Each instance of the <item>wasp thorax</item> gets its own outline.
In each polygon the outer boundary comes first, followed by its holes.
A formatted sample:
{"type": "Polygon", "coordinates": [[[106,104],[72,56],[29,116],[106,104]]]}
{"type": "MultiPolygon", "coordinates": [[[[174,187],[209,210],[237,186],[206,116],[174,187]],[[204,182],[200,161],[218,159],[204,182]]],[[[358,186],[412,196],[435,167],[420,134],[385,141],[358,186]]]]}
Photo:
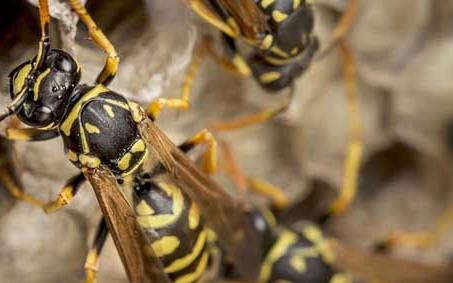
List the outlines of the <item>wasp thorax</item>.
{"type": "Polygon", "coordinates": [[[29,61],[22,64],[12,71],[10,75],[10,94],[12,99],[25,92],[26,98],[17,114],[20,120],[29,125],[36,127],[44,127],[56,124],[60,121],[65,112],[68,100],[72,93],[74,88],[78,84],[81,75],[79,65],[71,55],[61,50],[53,49],[48,52],[48,54],[41,67],[34,68],[34,63],[29,61]]]}

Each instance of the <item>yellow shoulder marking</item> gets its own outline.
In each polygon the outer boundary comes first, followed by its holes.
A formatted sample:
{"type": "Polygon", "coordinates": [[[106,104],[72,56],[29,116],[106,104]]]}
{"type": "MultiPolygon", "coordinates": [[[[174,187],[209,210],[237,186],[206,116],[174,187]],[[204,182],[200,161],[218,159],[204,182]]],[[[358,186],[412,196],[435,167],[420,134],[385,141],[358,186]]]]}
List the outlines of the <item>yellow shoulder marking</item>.
{"type": "Polygon", "coordinates": [[[87,122],[84,126],[88,133],[93,134],[98,134],[100,133],[100,129],[98,128],[94,125],[87,122]]]}
{"type": "Polygon", "coordinates": [[[61,131],[67,136],[69,136],[73,123],[76,121],[82,106],[85,102],[99,95],[104,92],[107,92],[108,90],[105,86],[101,85],[96,85],[96,86],[85,94],[79,100],[74,106],[62,123],[60,127],[61,131]]]}
{"type": "Polygon", "coordinates": [[[288,15],[280,11],[276,10],[275,9],[272,13],[272,18],[273,18],[275,22],[279,23],[285,20],[288,16],[288,15]]]}
{"type": "Polygon", "coordinates": [[[191,205],[189,212],[188,219],[189,224],[189,228],[193,230],[194,229],[198,227],[200,220],[200,211],[198,205],[194,202],[192,202],[191,205]]]}
{"type": "Polygon", "coordinates": [[[156,212],[152,209],[152,207],[148,205],[148,204],[145,200],[141,200],[139,204],[136,207],[136,213],[139,215],[152,215],[156,212]]]}
{"type": "Polygon", "coordinates": [[[130,151],[133,153],[140,152],[144,151],[145,149],[145,144],[143,140],[141,139],[139,139],[132,147],[130,151]]]}
{"type": "Polygon", "coordinates": [[[69,149],[67,155],[69,160],[73,162],[77,162],[78,161],[78,157],[76,153],[70,150],[69,149]]]}
{"type": "Polygon", "coordinates": [[[274,0],[262,0],[261,2],[261,6],[265,9],[273,3],[276,1],[274,0]]]}
{"type": "Polygon", "coordinates": [[[37,101],[39,97],[39,88],[42,81],[50,72],[50,68],[48,68],[38,76],[35,82],[33,90],[34,94],[33,99],[35,101],[37,101]]]}
{"type": "Polygon", "coordinates": [[[129,152],[125,153],[127,154],[122,155],[124,156],[118,161],[118,168],[124,171],[125,170],[130,167],[130,161],[132,157],[132,154],[129,152]]]}
{"type": "Polygon", "coordinates": [[[13,89],[15,94],[21,90],[24,86],[26,77],[29,75],[32,68],[32,66],[31,64],[27,64],[23,66],[17,74],[15,78],[13,83],[14,89],[13,89]]]}

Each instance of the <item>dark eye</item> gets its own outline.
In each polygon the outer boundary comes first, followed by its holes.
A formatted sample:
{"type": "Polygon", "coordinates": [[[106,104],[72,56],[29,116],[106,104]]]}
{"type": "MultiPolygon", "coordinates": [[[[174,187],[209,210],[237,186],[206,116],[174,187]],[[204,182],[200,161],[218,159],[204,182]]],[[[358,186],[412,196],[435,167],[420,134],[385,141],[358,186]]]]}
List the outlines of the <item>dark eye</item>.
{"type": "Polygon", "coordinates": [[[60,89],[56,86],[53,86],[52,88],[52,92],[56,92],[60,89]]]}

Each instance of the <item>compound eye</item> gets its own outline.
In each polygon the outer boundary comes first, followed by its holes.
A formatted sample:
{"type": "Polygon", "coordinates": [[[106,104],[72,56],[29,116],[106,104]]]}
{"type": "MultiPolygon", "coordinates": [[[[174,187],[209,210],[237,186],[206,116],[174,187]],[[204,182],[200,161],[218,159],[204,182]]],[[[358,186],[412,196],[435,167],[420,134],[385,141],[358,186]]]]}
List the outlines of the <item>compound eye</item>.
{"type": "Polygon", "coordinates": [[[33,120],[40,124],[43,124],[48,122],[50,123],[52,119],[52,113],[51,109],[45,106],[41,106],[37,108],[36,108],[34,112],[33,111],[32,120],[33,120]]]}

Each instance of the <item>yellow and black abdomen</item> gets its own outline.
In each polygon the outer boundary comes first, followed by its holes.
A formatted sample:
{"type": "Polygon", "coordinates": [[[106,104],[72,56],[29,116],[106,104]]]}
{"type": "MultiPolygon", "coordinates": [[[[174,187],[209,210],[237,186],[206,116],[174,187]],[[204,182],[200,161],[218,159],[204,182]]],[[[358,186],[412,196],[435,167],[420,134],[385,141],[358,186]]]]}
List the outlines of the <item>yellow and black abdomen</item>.
{"type": "Polygon", "coordinates": [[[63,138],[69,159],[78,167],[85,166],[91,168],[95,168],[102,164],[106,166],[117,176],[125,176],[135,171],[143,162],[146,156],[146,144],[141,138],[137,126],[138,119],[135,113],[137,106],[122,96],[109,90],[103,86],[99,85],[94,87],[83,86],[79,88],[74,101],[60,126],[60,131],[63,138]]]}
{"type": "Polygon", "coordinates": [[[311,224],[306,224],[301,227],[287,228],[282,228],[279,232],[276,240],[268,252],[263,263],[260,275],[260,282],[264,283],[277,282],[291,282],[295,283],[299,282],[310,283],[352,283],[351,279],[345,274],[336,272],[331,265],[334,260],[334,254],[322,233],[317,227],[311,224]]]}
{"type": "Polygon", "coordinates": [[[169,276],[172,281],[176,283],[185,283],[196,282],[206,271],[210,257],[210,251],[208,241],[208,229],[203,225],[198,206],[187,197],[179,188],[172,184],[166,183],[156,183],[150,180],[143,181],[142,175],[140,182],[135,182],[135,192],[134,203],[136,210],[138,223],[147,234],[153,239],[151,245],[145,248],[150,249],[159,257],[164,267],[164,270],[169,276]]]}

